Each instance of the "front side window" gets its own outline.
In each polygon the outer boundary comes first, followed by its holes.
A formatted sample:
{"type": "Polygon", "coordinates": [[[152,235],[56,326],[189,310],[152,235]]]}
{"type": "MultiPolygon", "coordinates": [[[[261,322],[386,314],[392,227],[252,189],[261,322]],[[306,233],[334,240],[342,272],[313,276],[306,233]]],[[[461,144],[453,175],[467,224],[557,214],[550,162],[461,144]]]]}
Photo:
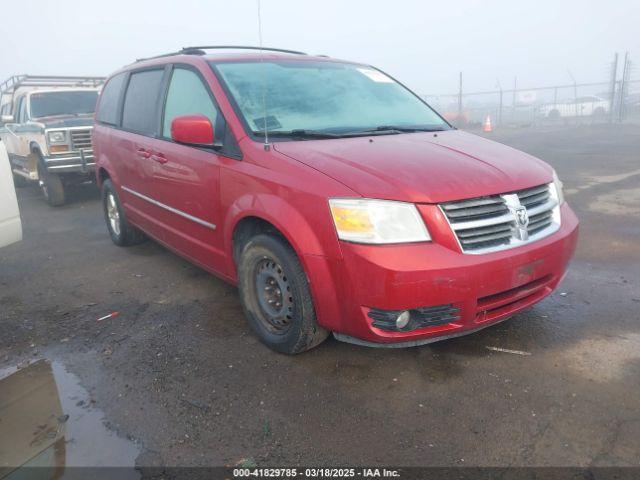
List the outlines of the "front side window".
{"type": "Polygon", "coordinates": [[[212,125],[216,125],[217,115],[217,111],[213,102],[205,86],[197,74],[190,70],[182,68],[176,68],[173,72],[167,95],[163,123],[163,136],[166,138],[171,138],[171,123],[173,119],[181,115],[198,114],[204,115],[211,121],[212,125]]]}
{"type": "Polygon", "coordinates": [[[164,70],[148,70],[131,74],[125,97],[123,109],[122,128],[146,135],[151,135],[156,132],[157,118],[157,108],[164,70]]]}
{"type": "Polygon", "coordinates": [[[33,93],[30,98],[31,118],[37,118],[64,115],[93,115],[98,97],[98,91],[60,91],[58,92],[51,92],[33,93]]]}
{"type": "Polygon", "coordinates": [[[274,132],[289,132],[297,130],[304,130],[337,133],[346,133],[370,130],[391,126],[424,130],[441,130],[450,128],[448,124],[426,104],[405,88],[383,73],[370,67],[346,63],[290,60],[286,61],[245,62],[223,62],[211,64],[220,74],[246,123],[255,135],[266,130],[274,132]]]}

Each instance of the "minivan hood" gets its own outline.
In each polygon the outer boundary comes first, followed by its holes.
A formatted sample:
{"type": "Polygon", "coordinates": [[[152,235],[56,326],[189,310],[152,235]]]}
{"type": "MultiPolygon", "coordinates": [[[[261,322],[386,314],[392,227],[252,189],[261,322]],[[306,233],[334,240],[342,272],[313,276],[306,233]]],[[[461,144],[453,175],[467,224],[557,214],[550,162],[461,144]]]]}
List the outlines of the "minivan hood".
{"type": "Polygon", "coordinates": [[[509,192],[535,186],[552,181],[552,169],[542,161],[520,151],[475,135],[455,130],[434,133],[428,132],[322,140],[279,142],[273,147],[279,152],[303,163],[337,180],[364,197],[397,200],[418,203],[434,203],[509,192]]]}

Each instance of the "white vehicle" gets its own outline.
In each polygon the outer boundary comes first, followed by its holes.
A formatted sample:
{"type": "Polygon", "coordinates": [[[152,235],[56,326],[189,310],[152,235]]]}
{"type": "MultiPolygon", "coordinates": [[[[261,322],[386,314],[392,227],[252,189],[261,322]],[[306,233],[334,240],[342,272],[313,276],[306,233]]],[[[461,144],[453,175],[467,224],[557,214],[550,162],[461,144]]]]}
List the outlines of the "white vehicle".
{"type": "Polygon", "coordinates": [[[22,228],[19,210],[14,186],[12,173],[6,149],[3,143],[0,140],[0,248],[22,240],[22,228]]]}
{"type": "Polygon", "coordinates": [[[20,186],[28,181],[37,181],[48,203],[53,206],[65,204],[65,188],[75,183],[82,183],[92,179],[94,164],[91,137],[93,126],[93,116],[100,88],[103,82],[103,77],[40,77],[23,75],[12,77],[0,85],[0,105],[1,121],[4,127],[0,137],[4,142],[10,158],[16,186],[20,186]]]}
{"type": "Polygon", "coordinates": [[[551,118],[589,116],[603,116],[610,112],[610,108],[609,101],[597,96],[584,96],[562,102],[544,105],[540,109],[540,114],[545,117],[551,118]]]}

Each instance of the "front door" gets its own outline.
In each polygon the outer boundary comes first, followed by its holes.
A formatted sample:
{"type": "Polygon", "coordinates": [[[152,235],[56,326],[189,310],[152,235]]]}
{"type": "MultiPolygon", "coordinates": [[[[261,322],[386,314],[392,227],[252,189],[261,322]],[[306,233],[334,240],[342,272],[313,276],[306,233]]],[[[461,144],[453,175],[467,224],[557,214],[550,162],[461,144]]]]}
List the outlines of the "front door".
{"type": "Polygon", "coordinates": [[[207,116],[215,127],[224,127],[224,120],[216,107],[212,94],[195,67],[177,66],[172,70],[167,92],[160,138],[155,141],[151,159],[154,164],[153,197],[163,205],[156,210],[157,219],[162,222],[165,242],[185,256],[207,268],[219,271],[223,270],[224,260],[223,241],[220,227],[221,219],[219,208],[220,198],[219,184],[220,180],[220,158],[217,152],[211,149],[182,145],[171,141],[171,122],[177,115],[200,114],[207,116]]]}

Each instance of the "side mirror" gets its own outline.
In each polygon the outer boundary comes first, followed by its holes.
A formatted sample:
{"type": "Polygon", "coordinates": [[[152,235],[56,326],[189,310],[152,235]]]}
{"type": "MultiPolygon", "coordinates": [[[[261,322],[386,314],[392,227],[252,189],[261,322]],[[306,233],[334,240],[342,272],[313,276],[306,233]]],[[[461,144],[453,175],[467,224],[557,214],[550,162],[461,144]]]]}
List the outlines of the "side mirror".
{"type": "Polygon", "coordinates": [[[0,119],[0,122],[3,124],[12,123],[14,122],[14,118],[13,115],[2,115],[0,119]]]}
{"type": "Polygon", "coordinates": [[[210,120],[206,116],[199,114],[176,116],[171,123],[171,136],[172,140],[178,143],[194,146],[214,148],[218,148],[222,145],[215,143],[213,126],[210,120]]]}

